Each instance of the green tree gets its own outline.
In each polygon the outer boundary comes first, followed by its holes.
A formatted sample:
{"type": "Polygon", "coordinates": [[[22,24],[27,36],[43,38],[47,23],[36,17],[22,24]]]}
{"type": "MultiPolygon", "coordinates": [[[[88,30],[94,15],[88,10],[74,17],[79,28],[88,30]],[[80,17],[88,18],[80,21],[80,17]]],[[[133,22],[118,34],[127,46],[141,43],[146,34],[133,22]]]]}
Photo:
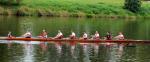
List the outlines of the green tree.
{"type": "Polygon", "coordinates": [[[137,13],[139,10],[140,12],[141,6],[141,0],[125,0],[124,7],[126,9],[132,12],[137,13]]]}
{"type": "Polygon", "coordinates": [[[19,5],[20,4],[22,0],[16,0],[16,3],[19,5]]]}
{"type": "Polygon", "coordinates": [[[20,4],[22,0],[0,0],[0,4],[7,5],[15,4],[19,5],[20,4]]]}

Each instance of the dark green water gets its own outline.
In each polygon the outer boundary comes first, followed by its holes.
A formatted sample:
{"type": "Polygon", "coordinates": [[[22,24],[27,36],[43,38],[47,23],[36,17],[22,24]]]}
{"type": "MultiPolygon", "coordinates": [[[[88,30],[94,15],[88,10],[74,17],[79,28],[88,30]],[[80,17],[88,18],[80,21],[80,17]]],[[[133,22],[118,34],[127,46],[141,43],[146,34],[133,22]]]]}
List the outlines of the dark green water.
{"type": "Polygon", "coordinates": [[[106,44],[77,44],[72,46],[69,44],[50,43],[38,42],[31,42],[9,41],[1,41],[0,46],[0,58],[1,62],[149,62],[150,60],[150,54],[149,56],[150,48],[150,44],[143,45],[145,44],[131,46],[127,46],[120,44],[114,44],[110,45],[106,44]]]}
{"type": "MultiPolygon", "coordinates": [[[[111,45],[107,44],[78,44],[74,45],[66,44],[55,43],[39,42],[33,42],[27,41],[29,42],[21,41],[8,41],[0,40],[0,62],[149,62],[150,60],[150,54],[149,56],[150,48],[150,44],[136,44],[131,46],[127,46],[119,44],[115,44],[111,45]]],[[[39,17],[8,17],[0,16],[0,36],[7,36],[8,31],[12,31],[13,35],[18,36],[22,35],[24,33],[28,30],[32,32],[33,36],[36,37],[43,30],[41,29],[46,29],[50,37],[52,37],[56,35],[58,30],[62,31],[65,37],[69,37],[70,31],[74,31],[77,35],[79,37],[84,33],[82,32],[87,32],[89,36],[94,34],[96,30],[97,32],[98,30],[101,36],[105,36],[106,32],[110,31],[111,32],[112,32],[114,36],[119,32],[123,32],[126,38],[131,39],[135,39],[150,40],[150,21],[145,19],[134,19],[130,20],[126,19],[98,19],[78,18],[59,18],[39,17]]]]}
{"type": "Polygon", "coordinates": [[[94,34],[96,32],[94,31],[99,31],[101,37],[105,36],[106,34],[106,32],[112,32],[112,33],[114,36],[117,35],[118,32],[123,32],[123,33],[127,39],[135,39],[150,40],[150,23],[149,19],[145,20],[146,19],[134,19],[130,20],[126,19],[97,19],[79,18],[59,18],[41,17],[18,17],[20,18],[14,17],[7,17],[1,16],[0,19],[0,36],[7,36],[8,31],[12,31],[13,35],[18,36],[22,35],[24,33],[28,30],[32,32],[33,36],[35,37],[44,29],[46,29],[50,37],[52,37],[56,35],[58,30],[61,30],[63,33],[65,37],[67,37],[69,36],[71,31],[74,31],[77,35],[79,37],[84,33],[82,32],[87,32],[89,36],[94,34]]]}

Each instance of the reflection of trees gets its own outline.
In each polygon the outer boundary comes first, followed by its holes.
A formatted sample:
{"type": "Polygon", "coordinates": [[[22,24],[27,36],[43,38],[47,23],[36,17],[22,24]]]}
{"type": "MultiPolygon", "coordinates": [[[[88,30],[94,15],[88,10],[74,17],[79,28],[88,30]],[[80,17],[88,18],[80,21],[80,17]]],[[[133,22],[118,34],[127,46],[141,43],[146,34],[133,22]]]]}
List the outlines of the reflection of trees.
{"type": "MultiPolygon", "coordinates": [[[[35,61],[35,62],[42,62],[42,61],[46,61],[48,56],[48,53],[44,51],[43,51],[42,46],[39,45],[34,45],[34,47],[33,47],[32,50],[30,49],[30,51],[33,51],[34,54],[34,57],[33,57],[35,60],[32,59],[31,60],[35,61]],[[34,50],[33,49],[34,48],[34,50]]],[[[31,48],[30,46],[29,48],[31,48]]],[[[30,52],[30,54],[32,53],[30,52]]],[[[33,46],[33,45],[32,45],[33,46]]],[[[28,46],[27,47],[28,47],[28,46]]]]}
{"type": "Polygon", "coordinates": [[[58,62],[59,58],[58,51],[56,47],[55,48],[55,44],[52,43],[48,45],[48,62],[58,62]]]}
{"type": "Polygon", "coordinates": [[[17,44],[12,44],[14,45],[9,48],[7,48],[7,44],[1,44],[0,47],[0,62],[13,62],[22,61],[21,57],[22,57],[24,53],[22,49],[21,45],[17,44]]]}
{"type": "Polygon", "coordinates": [[[9,62],[8,53],[7,45],[5,44],[0,44],[0,58],[1,62],[9,62]]]}
{"type": "Polygon", "coordinates": [[[8,31],[12,31],[13,36],[14,35],[17,35],[19,28],[18,30],[19,24],[18,23],[18,19],[14,17],[4,16],[0,16],[0,28],[1,32],[0,30],[1,36],[6,36],[8,32],[8,31]]]}
{"type": "Polygon", "coordinates": [[[109,55],[110,52],[112,52],[108,49],[111,47],[103,45],[99,45],[98,56],[97,55],[98,61],[99,62],[108,62],[109,58],[110,53],[109,55]]]}
{"type": "Polygon", "coordinates": [[[138,23],[140,23],[138,29],[139,27],[138,34],[140,34],[136,37],[139,39],[142,39],[147,40],[145,39],[149,40],[150,38],[149,34],[150,36],[150,24],[149,26],[150,22],[149,20],[144,20],[140,21],[139,19],[138,23]]]}
{"type": "Polygon", "coordinates": [[[124,49],[123,56],[122,54],[121,61],[124,62],[137,62],[136,57],[137,57],[136,54],[137,54],[136,51],[136,46],[126,46],[124,49]]]}
{"type": "Polygon", "coordinates": [[[110,57],[110,52],[111,52],[109,47],[103,45],[99,45],[98,52],[96,52],[94,46],[87,46],[89,47],[88,52],[89,56],[88,54],[90,62],[108,62],[110,57]]]}
{"type": "Polygon", "coordinates": [[[33,33],[35,33],[31,31],[33,31],[33,27],[34,23],[29,19],[31,18],[24,18],[20,17],[19,20],[20,20],[19,23],[20,27],[19,25],[20,28],[19,29],[21,33],[20,35],[23,33],[27,32],[25,31],[29,31],[33,33]]]}
{"type": "Polygon", "coordinates": [[[139,23],[136,21],[129,21],[129,23],[128,21],[124,27],[124,30],[122,30],[126,32],[124,33],[128,33],[126,35],[128,39],[133,38],[131,39],[136,39],[138,34],[137,32],[138,32],[139,27],[139,23]]]}
{"type": "Polygon", "coordinates": [[[137,39],[141,39],[146,40],[144,39],[149,39],[150,32],[149,25],[149,20],[145,20],[141,19],[142,20],[128,21],[127,22],[125,26],[124,25],[124,30],[122,31],[125,31],[127,37],[130,38],[137,39]]]}
{"type": "Polygon", "coordinates": [[[137,51],[136,55],[137,61],[142,62],[149,62],[150,61],[150,57],[149,52],[150,54],[150,47],[149,49],[150,45],[138,45],[137,47],[137,51]]]}
{"type": "Polygon", "coordinates": [[[84,55],[83,46],[79,44],[78,43],[75,47],[74,51],[74,55],[76,62],[84,62],[84,55]]]}
{"type": "Polygon", "coordinates": [[[89,58],[91,61],[92,62],[99,62],[97,57],[97,53],[95,51],[94,46],[90,46],[89,53],[89,58]]]}
{"type": "Polygon", "coordinates": [[[59,62],[74,62],[73,56],[72,56],[71,52],[71,48],[68,44],[64,44],[63,43],[62,48],[60,55],[61,53],[59,62]]]}

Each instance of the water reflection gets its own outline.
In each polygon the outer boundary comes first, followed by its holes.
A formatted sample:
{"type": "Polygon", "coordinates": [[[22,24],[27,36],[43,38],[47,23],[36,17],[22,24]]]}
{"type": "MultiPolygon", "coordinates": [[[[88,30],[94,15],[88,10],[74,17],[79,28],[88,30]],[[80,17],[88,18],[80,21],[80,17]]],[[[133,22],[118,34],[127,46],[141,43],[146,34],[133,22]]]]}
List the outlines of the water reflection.
{"type": "Polygon", "coordinates": [[[47,56],[47,62],[58,62],[59,54],[57,50],[58,50],[55,45],[56,44],[50,44],[49,43],[48,48],[46,55],[47,54],[46,58],[47,56]]]}
{"type": "Polygon", "coordinates": [[[23,58],[23,62],[34,62],[35,59],[34,59],[33,55],[35,54],[34,51],[34,46],[32,44],[28,44],[28,43],[24,45],[22,46],[24,46],[23,51],[24,53],[23,58]]]}
{"type": "Polygon", "coordinates": [[[43,52],[47,51],[48,46],[47,48],[47,42],[45,42],[41,41],[39,45],[41,48],[43,52]]]}
{"type": "Polygon", "coordinates": [[[83,46],[78,44],[75,46],[74,52],[74,56],[73,54],[75,60],[77,61],[75,62],[84,62],[84,58],[85,56],[83,48],[83,46]]]}
{"type": "Polygon", "coordinates": [[[146,44],[147,45],[134,44],[136,45],[120,44],[113,44],[109,45],[105,44],[76,44],[72,45],[71,43],[55,43],[41,42],[31,41],[24,43],[15,43],[18,41],[7,41],[7,44],[5,40],[5,43],[0,43],[0,58],[2,62],[135,62],[139,61],[142,62],[149,61],[150,55],[149,56],[150,49],[150,45],[146,44]]]}
{"type": "Polygon", "coordinates": [[[138,39],[149,40],[150,38],[149,34],[150,34],[149,24],[150,22],[149,20],[143,19],[128,20],[122,19],[101,19],[97,18],[93,19],[85,18],[52,18],[45,17],[41,18],[35,17],[10,17],[0,16],[0,36],[7,36],[8,31],[12,31],[12,34],[16,36],[20,36],[28,30],[31,31],[34,37],[38,36],[40,32],[44,29],[48,32],[48,36],[53,37],[56,35],[58,30],[61,30],[63,32],[64,36],[64,37],[68,37],[69,34],[70,36],[70,31],[74,31],[78,37],[81,37],[83,33],[83,32],[87,32],[89,36],[96,32],[97,31],[99,32],[102,37],[106,35],[105,33],[109,31],[113,33],[114,36],[117,35],[118,32],[122,32],[124,33],[126,38],[131,39],[138,39]]]}
{"type": "Polygon", "coordinates": [[[130,47],[126,47],[124,48],[124,52],[121,60],[124,61],[133,62],[137,62],[136,56],[137,58],[136,53],[137,55],[136,50],[137,52],[136,47],[137,46],[132,46],[130,47]]]}

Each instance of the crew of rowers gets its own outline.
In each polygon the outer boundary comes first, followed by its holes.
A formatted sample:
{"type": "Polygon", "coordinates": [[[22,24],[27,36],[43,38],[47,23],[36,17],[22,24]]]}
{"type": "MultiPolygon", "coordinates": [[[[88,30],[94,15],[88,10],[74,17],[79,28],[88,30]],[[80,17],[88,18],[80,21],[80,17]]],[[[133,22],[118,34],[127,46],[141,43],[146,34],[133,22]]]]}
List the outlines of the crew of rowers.
{"type": "MultiPolygon", "coordinates": [[[[111,33],[109,32],[107,32],[106,37],[105,35],[104,40],[112,40],[113,38],[117,40],[124,40],[125,39],[123,34],[120,32],[119,32],[117,36],[113,37],[111,33]]],[[[62,39],[63,37],[63,33],[59,30],[58,29],[58,34],[54,37],[50,39],[62,39]]],[[[48,38],[48,34],[44,29],[42,32],[38,37],[39,38],[48,38]]],[[[101,38],[97,30],[95,33],[96,34],[92,36],[92,39],[99,40],[97,39],[101,39],[101,38]]],[[[32,36],[31,32],[27,31],[24,35],[21,35],[26,38],[31,38],[32,36]]],[[[85,32],[84,32],[82,37],[78,39],[85,39],[83,40],[89,39],[88,36],[89,35],[85,32]]],[[[76,34],[73,32],[71,32],[71,36],[70,34],[69,39],[77,39],[76,34]]],[[[9,32],[8,35],[9,38],[13,38],[13,35],[12,37],[11,32],[9,32]]]]}

